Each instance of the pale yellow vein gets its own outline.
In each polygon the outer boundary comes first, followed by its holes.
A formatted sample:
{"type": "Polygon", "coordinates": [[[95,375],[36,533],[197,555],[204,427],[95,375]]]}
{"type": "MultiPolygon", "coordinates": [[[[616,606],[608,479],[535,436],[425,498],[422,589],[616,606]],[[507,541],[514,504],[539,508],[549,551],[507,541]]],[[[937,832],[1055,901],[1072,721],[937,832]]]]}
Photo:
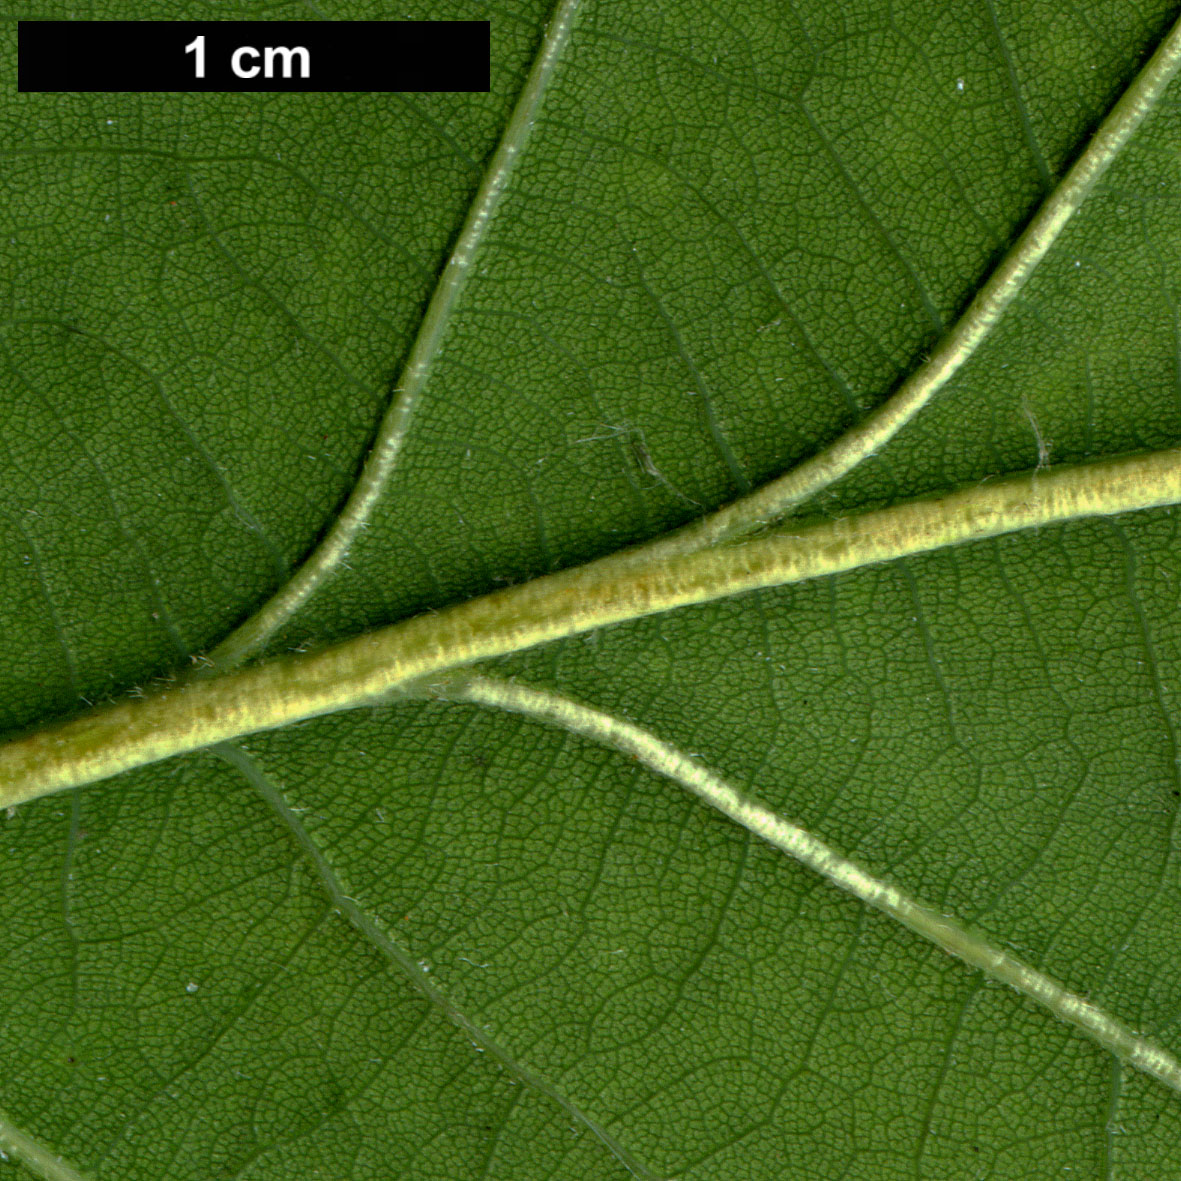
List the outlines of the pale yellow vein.
{"type": "Polygon", "coordinates": [[[0,1154],[17,1161],[31,1172],[44,1181],[88,1181],[85,1175],[79,1172],[34,1138],[20,1129],[0,1112],[0,1154]]]}
{"type": "Polygon", "coordinates": [[[0,746],[0,806],[10,805],[225,740],[369,702],[450,669],[629,620],[751,590],[797,582],[1019,530],[1090,516],[1115,514],[1181,502],[1181,450],[1168,450],[1075,466],[1065,466],[984,483],[934,499],[917,500],[850,517],[819,522],[793,531],[778,528],[746,541],[640,563],[629,551],[398,623],[315,652],[283,658],[218,677],[184,683],[164,691],[95,710],[0,746]]]}
{"type": "Polygon", "coordinates": [[[582,0],[560,0],[549,23],[529,75],[477,191],[455,245],[442,272],[366,462],[348,500],[322,540],[285,584],[254,614],[208,653],[208,661],[218,671],[227,671],[255,654],[343,562],[361,531],[366,528],[398,462],[420,397],[434,366],[455,306],[473,271],[473,265],[521,153],[533,129],[541,102],[569,39],[582,0]]]}
{"type": "Polygon", "coordinates": [[[870,455],[875,454],[947,384],[989,335],[1077,211],[1156,104],[1181,65],[1181,23],[1179,19],[1114,106],[1073,165],[1037,211],[1020,236],[972,300],[956,324],[939,341],[924,364],[914,371],[888,400],[819,453],[751,493],[654,543],[651,554],[685,553],[743,535],[784,517],[791,509],[840,479],[870,455]]]}
{"type": "Polygon", "coordinates": [[[995,981],[1008,985],[1064,1022],[1073,1026],[1128,1064],[1181,1093],[1181,1062],[1104,1010],[947,915],[909,897],[900,887],[880,880],[800,826],[780,816],[743,793],[697,761],[637,725],[554,692],[487,677],[454,675],[436,687],[436,693],[450,700],[475,703],[511,711],[560,727],[633,757],[658,774],[672,780],[755,835],[812,870],[833,885],[883,913],[995,981]]]}

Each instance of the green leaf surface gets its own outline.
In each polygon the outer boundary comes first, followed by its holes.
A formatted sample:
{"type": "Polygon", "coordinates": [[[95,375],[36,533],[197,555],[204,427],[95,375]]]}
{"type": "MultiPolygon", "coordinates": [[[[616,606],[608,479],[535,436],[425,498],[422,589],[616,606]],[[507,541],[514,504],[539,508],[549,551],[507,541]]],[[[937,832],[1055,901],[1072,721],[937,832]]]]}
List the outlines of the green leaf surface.
{"type": "MultiPolygon", "coordinates": [[[[1181,1099],[1030,1003],[865,907],[620,753],[522,716],[453,702],[403,700],[324,717],[156,764],[0,815],[0,1148],[0,1175],[106,1179],[774,1179],[1164,1178],[1181,1175],[1181,1099]]],[[[1178,15],[1168,4],[942,3],[581,2],[437,345],[397,463],[351,553],[271,640],[271,653],[340,639],[651,539],[792,468],[881,404],[949,329],[1178,15]]],[[[3,324],[0,328],[0,728],[14,732],[154,683],[216,643],[281,586],[335,519],[357,475],[543,38],[549,5],[236,5],[233,18],[490,17],[494,81],[490,95],[16,96],[8,69],[0,118],[3,324]]],[[[1046,972],[1173,1053],[1181,1052],[1181,626],[1177,509],[1065,523],[619,624],[487,663],[484,671],[556,690],[641,725],[874,871],[1046,972]]],[[[1003,474],[1181,444],[1181,87],[1165,92],[986,340],[925,410],[800,514],[849,513],[1003,474]]],[[[37,0],[19,17],[203,18],[207,9],[105,1],[82,11],[37,0]]],[[[4,62],[15,61],[13,21],[0,25],[4,62]]]]}

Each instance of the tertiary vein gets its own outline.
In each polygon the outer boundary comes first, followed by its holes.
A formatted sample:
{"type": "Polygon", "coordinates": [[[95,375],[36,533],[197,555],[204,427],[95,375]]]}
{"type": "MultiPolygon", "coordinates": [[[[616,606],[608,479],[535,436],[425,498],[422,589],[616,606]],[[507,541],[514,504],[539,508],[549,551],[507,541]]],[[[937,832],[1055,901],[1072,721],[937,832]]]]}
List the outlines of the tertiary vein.
{"type": "Polygon", "coordinates": [[[870,455],[875,454],[935,396],[962,367],[987,338],[1093,189],[1155,106],[1181,66],[1181,23],[1179,19],[1100,125],[1074,164],[1037,210],[1019,237],[978,291],[954,326],[940,339],[927,358],[883,404],[812,457],[745,496],[671,534],[658,543],[663,554],[687,553],[766,526],[843,477],[870,455]]]}
{"type": "MultiPolygon", "coordinates": [[[[686,526],[650,543],[644,551],[631,551],[624,560],[648,561],[692,552],[767,526],[845,475],[867,457],[877,452],[947,384],[990,334],[1066,226],[1160,98],[1181,65],[1181,23],[1180,19],[1118,100],[1073,165],[1043,203],[953,327],[887,401],[814,456],[756,490],[686,526]]],[[[226,673],[252,656],[338,569],[371,517],[395,469],[417,405],[431,373],[459,297],[471,276],[473,260],[533,129],[543,97],[569,41],[581,0],[561,0],[552,16],[533,65],[428,306],[397,387],[357,483],[345,505],[317,547],[271,598],[209,653],[212,668],[226,673]]]]}
{"type": "Polygon", "coordinates": [[[412,985],[482,1051],[490,1054],[519,1081],[561,1107],[569,1117],[588,1131],[635,1177],[643,1181],[659,1180],[606,1129],[552,1082],[523,1063],[491,1036],[488,1030],[465,1014],[430,978],[423,966],[366,910],[347,891],[336,870],[285,797],[284,792],[240,746],[228,743],[215,746],[214,752],[237,771],[253,787],[284,824],[307,859],[336,911],[389,963],[411,981],[412,985]]]}

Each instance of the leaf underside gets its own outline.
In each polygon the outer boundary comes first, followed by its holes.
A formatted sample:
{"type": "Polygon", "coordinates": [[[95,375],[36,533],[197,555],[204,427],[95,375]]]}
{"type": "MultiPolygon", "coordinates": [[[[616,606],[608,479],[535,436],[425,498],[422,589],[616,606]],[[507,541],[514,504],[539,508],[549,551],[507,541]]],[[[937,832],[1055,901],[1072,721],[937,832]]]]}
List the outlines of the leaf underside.
{"type": "MultiPolygon", "coordinates": [[[[622,756],[515,716],[443,703],[404,703],[331,716],[134,772],[0,817],[0,1119],[94,1178],[778,1178],[1165,1177],[1181,1171],[1181,1105],[1039,1010],[850,900],[622,756]]],[[[1168,5],[950,3],[654,6],[586,3],[444,337],[399,465],[345,566],[289,621],[270,651],[346,636],[655,537],[793,466],[881,402],[949,327],[1177,14],[1168,5]]],[[[459,96],[9,96],[0,119],[5,200],[0,459],[0,726],[12,731],[154,681],[221,638],[287,578],[346,497],[449,250],[540,43],[547,4],[400,8],[397,17],[491,17],[493,92],[459,96]]],[[[883,875],[963,920],[1175,1051],[1181,1001],[1176,820],[1181,802],[1177,516],[1163,510],[1077,522],[636,621],[494,662],[490,671],[553,688],[643,725],[883,875]]],[[[1181,263],[1177,88],[1168,91],[980,350],[927,409],[808,510],[853,511],[999,474],[1181,443],[1176,274],[1181,263]]],[[[377,19],[388,11],[359,1],[266,8],[266,18],[377,19]]],[[[87,17],[176,19],[176,8],[105,1],[87,17]]],[[[20,17],[66,18],[73,9],[39,2],[20,17]]]]}

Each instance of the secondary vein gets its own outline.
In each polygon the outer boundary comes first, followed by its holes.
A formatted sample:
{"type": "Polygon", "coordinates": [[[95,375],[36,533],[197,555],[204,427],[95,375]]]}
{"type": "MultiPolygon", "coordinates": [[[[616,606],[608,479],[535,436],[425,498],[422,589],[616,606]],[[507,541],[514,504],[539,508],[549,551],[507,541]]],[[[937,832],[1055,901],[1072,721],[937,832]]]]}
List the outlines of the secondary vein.
{"type": "MultiPolygon", "coordinates": [[[[964,364],[991,331],[1070,220],[1163,93],[1181,65],[1181,23],[1179,19],[1110,112],[1075,163],[1039,209],[1020,237],[925,363],[908,378],[890,399],[826,448],[787,473],[713,513],[653,543],[645,559],[688,553],[753,531],[785,516],[792,508],[842,477],[881,447],[922,409],[964,364]]],[[[471,274],[474,259],[533,126],[542,100],[570,36],[582,0],[559,0],[537,56],[438,283],[373,446],[352,493],[321,542],[285,584],[263,606],[208,654],[214,670],[230,671],[256,653],[343,562],[360,532],[367,526],[397,464],[419,399],[430,375],[455,305],[471,274]]]]}
{"type": "Polygon", "coordinates": [[[0,1149],[5,1155],[18,1161],[28,1170],[44,1181],[87,1181],[87,1178],[33,1137],[19,1128],[0,1112],[0,1149]]]}
{"type": "Polygon", "coordinates": [[[284,585],[264,605],[209,653],[209,659],[220,672],[232,669],[257,652],[343,562],[360,532],[367,526],[397,464],[417,405],[429,378],[457,302],[471,276],[475,260],[520,155],[531,134],[541,102],[567,44],[582,0],[560,0],[549,22],[534,63],[496,149],[489,162],[454,247],[441,274],[375,440],[358,479],[345,504],[323,539],[284,585]]]}
{"type": "Polygon", "coordinates": [[[319,848],[282,791],[241,747],[226,743],[214,747],[214,753],[238,771],[264,799],[291,833],[296,843],[311,863],[324,891],[337,911],[357,932],[391,964],[402,972],[422,995],[435,1006],[477,1046],[487,1052],[520,1081],[562,1108],[570,1118],[590,1132],[632,1175],[643,1181],[658,1181],[657,1177],[625,1149],[612,1135],[553,1084],[518,1061],[483,1028],[461,1011],[430,979],[423,967],[368,913],[349,895],[329,860],[319,848]]]}
{"type": "Polygon", "coordinates": [[[1096,1005],[949,916],[908,896],[903,890],[876,877],[808,831],[747,796],[706,767],[636,724],[551,691],[483,676],[455,676],[444,681],[436,690],[444,699],[496,707],[554,725],[636,758],[654,772],[675,782],[752,833],[823,877],[826,881],[891,918],[993,980],[1008,985],[1061,1020],[1077,1028],[1121,1060],[1181,1093],[1181,1062],[1096,1005]]]}
{"type": "Polygon", "coordinates": [[[1154,107],[1181,66],[1181,23],[1179,19],[1100,125],[1077,160],[1046,199],[956,323],[939,341],[924,364],[912,373],[887,401],[810,459],[749,494],[665,537],[652,548],[666,555],[689,552],[752,532],[785,516],[792,509],[847,474],[863,460],[878,451],[930,401],[965,364],[991,332],[1084,201],[1154,107]]]}

